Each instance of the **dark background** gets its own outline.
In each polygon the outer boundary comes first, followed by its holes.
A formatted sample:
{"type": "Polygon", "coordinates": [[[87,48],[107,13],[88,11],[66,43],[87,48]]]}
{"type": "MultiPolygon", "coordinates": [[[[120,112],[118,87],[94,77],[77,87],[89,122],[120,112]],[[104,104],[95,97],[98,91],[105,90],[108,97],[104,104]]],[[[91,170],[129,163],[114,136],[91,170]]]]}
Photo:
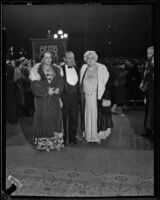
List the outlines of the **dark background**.
{"type": "Polygon", "coordinates": [[[3,25],[6,29],[7,38],[6,43],[7,48],[12,45],[17,52],[22,47],[26,49],[29,56],[31,56],[31,45],[30,38],[42,38],[46,37],[49,28],[53,34],[59,29],[61,29],[69,34],[68,45],[68,50],[74,51],[77,59],[81,60],[83,55],[86,50],[95,50],[98,54],[100,58],[114,57],[119,56],[124,56],[139,57],[146,56],[146,50],[148,46],[153,45],[153,22],[152,15],[153,10],[151,5],[100,5],[96,6],[82,5],[71,5],[67,6],[63,5],[34,5],[30,6],[24,5],[3,5],[2,10],[3,20],[2,18],[3,25]]]}

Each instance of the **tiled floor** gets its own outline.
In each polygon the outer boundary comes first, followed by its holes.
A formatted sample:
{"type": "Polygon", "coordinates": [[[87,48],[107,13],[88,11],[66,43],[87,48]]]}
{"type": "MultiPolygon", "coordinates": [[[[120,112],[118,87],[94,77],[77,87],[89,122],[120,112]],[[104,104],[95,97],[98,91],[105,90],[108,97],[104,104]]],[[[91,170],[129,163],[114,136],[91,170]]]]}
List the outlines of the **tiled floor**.
{"type": "Polygon", "coordinates": [[[144,138],[140,135],[143,131],[143,110],[126,112],[124,116],[121,116],[122,112],[123,111],[119,110],[120,115],[113,115],[114,125],[111,136],[101,144],[84,144],[80,143],[76,145],[68,145],[62,151],[39,152],[35,151],[32,147],[32,128],[33,118],[24,118],[20,119],[20,126],[8,127],[7,132],[6,165],[7,169],[6,178],[10,173],[22,182],[23,187],[15,192],[14,195],[68,196],[115,196],[136,195],[134,196],[153,195],[153,144],[148,139],[144,138]]]}

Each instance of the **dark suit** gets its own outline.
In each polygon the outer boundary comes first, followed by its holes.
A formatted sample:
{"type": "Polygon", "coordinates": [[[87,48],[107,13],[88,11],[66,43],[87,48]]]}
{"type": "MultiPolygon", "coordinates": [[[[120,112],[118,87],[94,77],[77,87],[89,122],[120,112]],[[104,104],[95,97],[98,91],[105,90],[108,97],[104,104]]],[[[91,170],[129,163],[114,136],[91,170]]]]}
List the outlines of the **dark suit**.
{"type": "Polygon", "coordinates": [[[147,68],[146,66],[146,71],[145,75],[143,79],[144,83],[146,86],[146,93],[145,91],[146,100],[145,115],[144,126],[147,132],[149,129],[149,131],[153,131],[154,125],[153,127],[154,115],[154,68],[151,63],[148,63],[147,68]]]}
{"type": "MultiPolygon", "coordinates": [[[[61,96],[63,104],[62,112],[63,116],[64,135],[64,142],[66,143],[68,139],[69,139],[69,142],[73,142],[76,141],[76,136],[78,124],[78,82],[73,86],[68,83],[66,77],[66,72],[65,65],[63,65],[62,68],[64,76],[64,90],[61,96]],[[67,120],[68,122],[68,127],[67,124],[67,120]],[[68,137],[66,136],[69,136],[69,138],[68,137]]],[[[77,75],[78,77],[78,74],[77,75]]]]}
{"type": "Polygon", "coordinates": [[[11,124],[13,124],[17,123],[18,119],[16,107],[16,102],[17,104],[16,100],[17,100],[16,98],[17,86],[13,79],[14,79],[14,70],[12,66],[8,65],[6,67],[6,103],[5,101],[6,105],[6,121],[10,123],[11,124]]]}

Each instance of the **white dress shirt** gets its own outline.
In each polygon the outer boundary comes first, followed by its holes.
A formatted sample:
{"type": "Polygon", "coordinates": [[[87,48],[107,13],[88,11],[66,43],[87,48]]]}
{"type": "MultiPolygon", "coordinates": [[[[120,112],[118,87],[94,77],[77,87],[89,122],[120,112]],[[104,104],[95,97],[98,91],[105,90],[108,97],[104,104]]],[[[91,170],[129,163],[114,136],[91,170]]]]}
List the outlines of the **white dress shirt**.
{"type": "Polygon", "coordinates": [[[76,71],[74,67],[70,68],[69,69],[67,64],[65,64],[66,75],[66,79],[69,84],[73,86],[77,84],[78,80],[78,76],[76,71]]]}

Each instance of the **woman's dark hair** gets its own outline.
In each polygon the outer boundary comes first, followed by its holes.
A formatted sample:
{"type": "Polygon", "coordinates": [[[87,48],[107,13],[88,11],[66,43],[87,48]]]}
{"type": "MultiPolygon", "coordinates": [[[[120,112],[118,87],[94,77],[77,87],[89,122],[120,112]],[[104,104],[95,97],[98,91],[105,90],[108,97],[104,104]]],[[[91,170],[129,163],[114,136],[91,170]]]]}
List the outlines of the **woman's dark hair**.
{"type": "Polygon", "coordinates": [[[44,52],[40,54],[40,60],[42,60],[43,59],[45,54],[48,53],[50,54],[52,59],[53,59],[53,55],[51,51],[44,51],[44,52]]]}

